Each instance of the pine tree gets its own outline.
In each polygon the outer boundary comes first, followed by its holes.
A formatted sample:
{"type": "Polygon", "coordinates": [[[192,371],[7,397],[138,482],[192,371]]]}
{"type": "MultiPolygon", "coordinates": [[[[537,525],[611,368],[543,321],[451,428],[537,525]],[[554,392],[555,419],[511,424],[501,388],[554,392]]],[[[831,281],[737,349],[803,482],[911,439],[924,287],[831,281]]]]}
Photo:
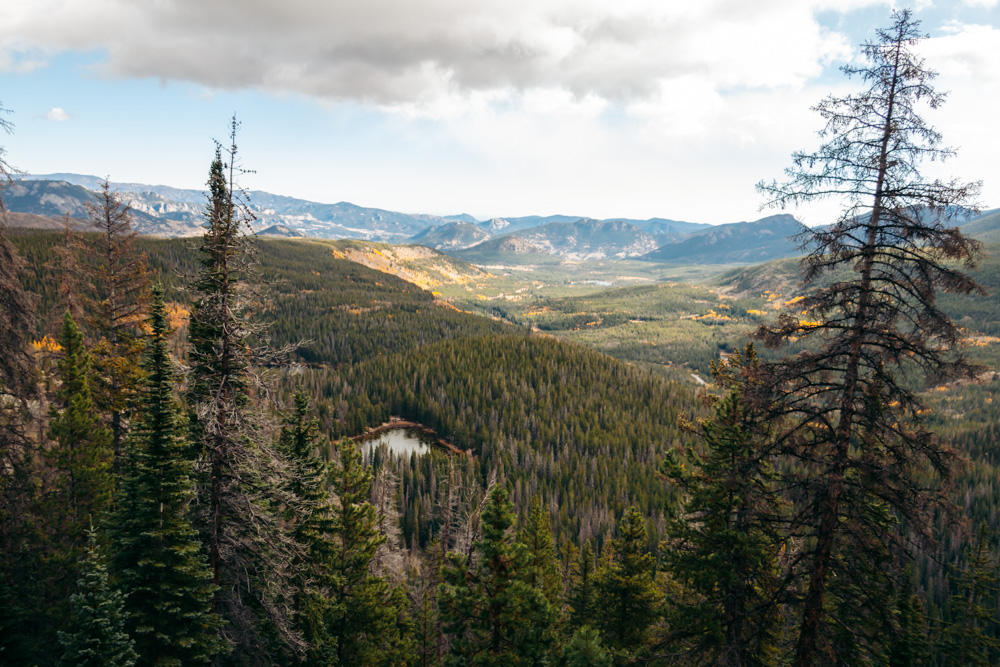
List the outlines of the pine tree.
{"type": "MultiPolygon", "coordinates": [[[[21,631],[24,619],[35,612],[33,601],[23,593],[31,578],[27,571],[33,560],[23,555],[30,537],[29,509],[34,499],[34,463],[36,444],[28,433],[33,419],[29,402],[38,395],[35,362],[28,353],[28,342],[35,323],[35,299],[22,285],[25,262],[7,236],[7,213],[2,194],[15,170],[7,163],[5,149],[0,145],[0,653],[11,660],[17,660],[21,651],[29,650],[35,639],[30,631],[21,631]]],[[[0,131],[11,133],[13,126],[5,116],[9,111],[0,104],[0,131]]]]}
{"type": "Polygon", "coordinates": [[[284,504],[284,466],[265,434],[266,412],[251,403],[253,397],[262,400],[270,393],[266,381],[255,369],[277,363],[279,356],[258,343],[262,327],[251,319],[251,307],[260,297],[251,291],[255,262],[249,226],[253,218],[234,179],[239,171],[235,138],[239,126],[233,118],[224,164],[222,147],[218,145],[209,172],[206,229],[200,248],[202,266],[194,286],[195,298],[189,325],[189,376],[188,401],[193,414],[191,427],[199,457],[196,468],[201,478],[199,505],[203,509],[209,564],[216,589],[213,609],[224,617],[223,633],[235,650],[233,660],[289,660],[289,654],[300,654],[305,647],[289,611],[295,606],[292,562],[300,548],[285,532],[277,512],[284,504]]]}
{"type": "Polygon", "coordinates": [[[598,603],[595,580],[595,557],[592,542],[588,540],[584,545],[579,556],[579,563],[575,577],[571,585],[569,601],[571,624],[576,628],[595,624],[598,608],[598,603]]]}
{"type": "Polygon", "coordinates": [[[88,532],[88,544],[80,569],[80,574],[77,584],[78,591],[70,599],[73,614],[69,632],[58,632],[59,642],[65,650],[59,664],[76,667],[130,667],[136,664],[137,656],[134,649],[134,643],[125,629],[125,614],[122,594],[111,587],[108,579],[107,568],[98,545],[95,531],[91,528],[88,532]]]}
{"type": "Polygon", "coordinates": [[[567,667],[611,667],[614,661],[601,643],[600,634],[590,626],[584,625],[577,630],[563,649],[561,664],[567,667]]]}
{"type": "Polygon", "coordinates": [[[596,589],[601,610],[596,621],[608,646],[620,653],[631,653],[643,647],[648,635],[648,630],[658,616],[659,594],[655,582],[655,559],[647,549],[648,535],[643,518],[635,507],[630,507],[623,515],[618,526],[618,537],[611,541],[609,557],[603,561],[596,575],[596,589]]]}
{"type": "Polygon", "coordinates": [[[542,507],[539,497],[535,496],[532,500],[527,520],[518,537],[518,541],[526,547],[528,554],[528,562],[524,574],[526,582],[532,587],[541,591],[550,604],[555,608],[561,607],[561,584],[558,571],[555,547],[551,531],[551,520],[548,511],[542,507]]]}
{"type": "Polygon", "coordinates": [[[60,384],[56,399],[50,410],[49,436],[55,443],[45,454],[45,458],[55,475],[54,485],[44,501],[46,516],[51,525],[50,536],[58,542],[57,553],[76,562],[85,542],[87,527],[110,507],[112,483],[111,472],[112,453],[110,432],[102,425],[94,407],[89,383],[90,357],[84,346],[84,337],[71,317],[67,312],[59,340],[62,350],[62,357],[58,364],[60,384]]]}
{"type": "Polygon", "coordinates": [[[789,424],[779,439],[792,461],[787,465],[799,475],[789,486],[800,491],[797,536],[803,541],[802,574],[808,581],[803,598],[794,663],[799,667],[813,666],[830,647],[830,629],[847,630],[877,654],[885,637],[880,632],[863,639],[873,620],[888,618],[894,595],[868,576],[890,564],[895,519],[904,517],[910,530],[927,532],[929,513],[941,500],[924,478],[927,467],[943,478],[950,473],[952,454],[920,422],[920,382],[937,384],[977,373],[958,350],[962,334],[935,302],[936,292],[972,293],[982,291],[963,270],[972,266],[980,246],[949,225],[947,220],[975,197],[979,185],[925,180],[919,172],[922,160],[944,160],[954,152],[940,146],[940,136],[918,115],[918,104],[937,108],[945,98],[930,86],[935,75],[912,50],[921,36],[909,10],[894,13],[891,28],[878,31],[878,40],[864,45],[865,65],[843,68],[848,75],[859,75],[868,88],[858,94],[826,99],[815,108],[828,123],[820,135],[828,140],[814,153],[795,153],[788,183],[758,185],[774,207],[833,196],[847,203],[841,218],[827,229],[813,228],[805,236],[804,285],[809,289],[792,313],[783,314],[776,325],[762,327],[757,335],[772,347],[796,339],[805,350],[773,366],[775,394],[786,396],[778,412],[789,424]],[[829,583],[867,595],[844,606],[828,603],[829,583]],[[830,624],[828,614],[839,607],[857,616],[830,624]]]}
{"type": "Polygon", "coordinates": [[[333,540],[335,529],[334,510],[327,482],[329,470],[318,454],[320,439],[317,419],[311,417],[308,396],[301,388],[295,392],[293,409],[287,414],[279,439],[278,448],[288,461],[290,468],[286,484],[290,498],[283,514],[288,532],[303,549],[292,562],[295,574],[297,624],[308,646],[304,663],[317,665],[329,664],[336,659],[336,639],[330,633],[330,627],[339,612],[333,594],[338,585],[336,565],[338,555],[333,540]]]}
{"type": "Polygon", "coordinates": [[[997,639],[998,619],[998,566],[996,554],[990,547],[991,536],[987,525],[983,522],[977,531],[977,536],[967,547],[964,555],[967,560],[965,567],[955,577],[955,593],[947,604],[950,618],[942,633],[941,652],[947,664],[970,666],[996,665],[1000,659],[1000,643],[997,639]]]}
{"type": "Polygon", "coordinates": [[[90,357],[84,346],[84,337],[67,312],[59,339],[62,354],[58,364],[58,390],[50,405],[48,437],[53,441],[42,451],[41,469],[35,472],[43,481],[29,513],[35,537],[26,545],[34,569],[27,574],[35,580],[28,585],[32,599],[31,622],[41,636],[36,655],[42,655],[56,647],[54,631],[66,623],[70,592],[75,583],[86,545],[88,528],[96,521],[103,519],[110,508],[112,495],[112,457],[110,433],[102,423],[93,406],[89,383],[90,357]]]}
{"type": "Polygon", "coordinates": [[[476,543],[472,561],[461,554],[451,553],[443,574],[444,581],[439,589],[439,603],[446,633],[451,636],[451,646],[445,662],[450,665],[501,665],[510,664],[543,665],[547,659],[551,641],[551,609],[540,589],[530,586],[524,579],[523,573],[528,566],[528,554],[524,546],[513,539],[512,530],[514,519],[513,508],[506,489],[500,484],[491,489],[482,512],[482,539],[476,543]]]}
{"type": "Polygon", "coordinates": [[[167,319],[161,287],[155,286],[153,293],[144,377],[137,414],[138,424],[129,440],[126,475],[120,486],[120,497],[110,529],[116,550],[113,559],[114,570],[127,597],[128,626],[135,641],[139,665],[178,666],[209,663],[223,647],[218,638],[220,619],[210,608],[214,590],[200,539],[192,523],[190,507],[195,491],[189,443],[185,439],[174,394],[178,374],[169,355],[167,319]]]}
{"type": "Polygon", "coordinates": [[[88,261],[83,265],[91,287],[97,296],[88,304],[91,315],[89,322],[93,340],[95,406],[108,417],[116,465],[120,465],[132,402],[141,379],[140,359],[143,349],[141,324],[149,296],[146,256],[135,248],[136,233],[132,226],[131,205],[116,191],[111,190],[110,183],[105,179],[98,194],[98,203],[86,207],[92,222],[98,233],[84,241],[83,246],[88,261]]]}
{"type": "Polygon", "coordinates": [[[409,620],[405,612],[406,603],[403,591],[371,572],[372,560],[385,538],[379,531],[375,508],[368,501],[373,476],[370,468],[364,465],[360,451],[352,441],[343,438],[336,446],[336,455],[330,475],[330,485],[335,501],[331,531],[335,552],[332,568],[337,582],[332,595],[337,610],[329,632],[336,641],[337,665],[368,664],[390,664],[407,660],[414,651],[409,634],[409,620]]]}
{"type": "Polygon", "coordinates": [[[691,651],[705,656],[710,664],[740,666],[774,664],[779,631],[782,576],[777,563],[786,545],[780,532],[787,519],[777,492],[778,480],[773,466],[775,425],[768,421],[767,397],[760,396],[760,366],[751,343],[742,354],[735,352],[726,363],[712,365],[715,383],[724,393],[714,399],[714,413],[691,428],[700,441],[685,448],[682,456],[670,450],[660,472],[686,495],[678,512],[668,525],[663,553],[667,569],[688,594],[672,606],[669,623],[672,633],[694,643],[691,651]]]}
{"type": "Polygon", "coordinates": [[[914,570],[912,565],[908,565],[904,570],[897,594],[895,635],[888,652],[888,667],[921,667],[931,664],[927,619],[924,602],[915,589],[913,582],[914,570]]]}

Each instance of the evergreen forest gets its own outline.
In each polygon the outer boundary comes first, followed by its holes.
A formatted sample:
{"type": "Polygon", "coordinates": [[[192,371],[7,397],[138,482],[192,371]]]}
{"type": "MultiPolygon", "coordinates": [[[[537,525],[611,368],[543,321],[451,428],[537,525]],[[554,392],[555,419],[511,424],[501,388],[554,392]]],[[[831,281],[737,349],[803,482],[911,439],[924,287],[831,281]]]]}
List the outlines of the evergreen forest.
{"type": "Polygon", "coordinates": [[[256,238],[239,180],[238,123],[208,157],[203,236],[184,240],[137,236],[128,199],[106,185],[89,211],[90,227],[60,232],[0,227],[0,665],[610,666],[615,665],[874,665],[899,667],[1000,664],[1000,340],[1000,246],[983,246],[951,223],[956,210],[977,205],[978,184],[926,179],[920,161],[951,155],[917,108],[944,102],[914,47],[921,39],[917,23],[905,9],[865,47],[867,64],[845,70],[860,92],[826,98],[817,108],[827,125],[820,148],[793,156],[784,181],[760,181],[764,204],[778,208],[834,195],[844,206],[839,220],[802,238],[803,258],[735,269],[703,284],[659,283],[487,309],[450,301],[390,274],[347,260],[328,240],[256,238]],[[418,426],[434,440],[426,454],[367,446],[368,436],[397,422],[418,426]]]}

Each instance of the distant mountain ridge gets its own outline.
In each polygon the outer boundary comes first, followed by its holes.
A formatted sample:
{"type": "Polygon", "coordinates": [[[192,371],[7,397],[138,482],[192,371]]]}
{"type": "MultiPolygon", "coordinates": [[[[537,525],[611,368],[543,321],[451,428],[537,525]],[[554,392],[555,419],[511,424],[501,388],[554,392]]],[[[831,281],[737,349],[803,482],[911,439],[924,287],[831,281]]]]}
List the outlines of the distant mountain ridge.
{"type": "Polygon", "coordinates": [[[665,245],[643,256],[647,261],[710,264],[742,263],[751,264],[801,254],[792,237],[808,229],[792,215],[781,214],[763,218],[753,222],[741,222],[716,226],[675,243],[665,245]]]}
{"type": "Polygon", "coordinates": [[[492,238],[469,248],[448,252],[453,256],[466,261],[484,266],[508,264],[521,265],[560,264],[562,260],[554,255],[546,252],[520,237],[515,235],[506,235],[492,238]]]}
{"type": "MultiPolygon", "coordinates": [[[[453,222],[455,218],[476,220],[466,214],[446,217],[422,214],[408,214],[360,206],[347,202],[325,204],[259,191],[249,191],[250,210],[256,216],[255,229],[263,229],[276,225],[292,228],[305,235],[320,238],[348,238],[402,243],[426,227],[453,222]]],[[[138,232],[173,236],[189,236],[201,233],[206,195],[204,191],[130,183],[111,182],[112,188],[127,194],[136,215],[136,228],[138,232]]],[[[10,210],[40,215],[86,217],[84,203],[93,200],[92,191],[100,187],[104,180],[94,176],[62,173],[43,175],[21,175],[14,187],[28,188],[27,194],[10,201],[10,210]],[[30,193],[38,193],[33,201],[30,193]],[[68,187],[54,185],[61,182],[68,187]]]]}
{"type": "Polygon", "coordinates": [[[638,257],[656,249],[657,241],[655,237],[632,224],[619,220],[608,221],[588,219],[582,219],[572,222],[553,222],[519,231],[516,235],[533,246],[551,254],[571,260],[601,259],[610,257],[621,258],[638,257]]]}
{"type": "MultiPolygon", "coordinates": [[[[408,241],[421,233],[430,236],[435,233],[431,228],[460,223],[476,226],[487,233],[480,241],[493,236],[553,224],[591,220],[585,216],[552,215],[499,218],[481,221],[466,213],[443,216],[402,213],[343,202],[327,204],[259,191],[249,191],[250,208],[256,217],[255,229],[260,230],[276,225],[292,228],[304,235],[320,238],[346,238],[399,243],[408,241]]],[[[128,195],[136,215],[137,232],[169,236],[188,236],[202,233],[205,191],[129,182],[111,182],[113,188],[128,195]]],[[[18,175],[19,184],[30,188],[29,196],[19,198],[11,210],[38,215],[60,217],[67,213],[72,217],[86,217],[84,204],[93,200],[92,192],[100,188],[105,179],[96,176],[67,173],[53,173],[41,175],[18,175]],[[61,189],[53,184],[62,182],[79,189],[61,189]],[[51,185],[27,186],[28,182],[51,185]],[[37,194],[33,202],[30,193],[37,194]]],[[[708,224],[677,221],[661,218],[643,220],[616,218],[602,221],[628,223],[651,235],[673,235],[678,237],[709,228],[708,224]]],[[[467,229],[462,233],[471,241],[473,234],[467,229]]],[[[462,240],[458,245],[467,247],[472,244],[462,240]]]]}
{"type": "MultiPolygon", "coordinates": [[[[326,204],[258,191],[249,192],[256,232],[268,235],[297,235],[331,239],[350,239],[395,243],[418,243],[473,261],[485,264],[522,259],[527,262],[582,261],[593,259],[635,259],[671,263],[754,263],[800,254],[791,238],[805,228],[793,216],[782,214],[757,220],[717,226],[662,218],[637,219],[619,218],[601,220],[563,215],[509,217],[481,221],[468,214],[445,216],[403,213],[346,203],[326,204]]],[[[51,224],[66,213],[75,218],[87,218],[86,205],[97,202],[94,190],[104,182],[99,177],[62,173],[33,177],[24,175],[3,194],[10,210],[20,214],[18,225],[51,224]]],[[[135,183],[112,183],[112,187],[127,195],[135,213],[136,228],[140,233],[170,236],[200,235],[204,221],[205,192],[135,183]]],[[[966,230],[991,237],[997,233],[995,220],[987,216],[966,223],[966,230]]]]}
{"type": "Polygon", "coordinates": [[[410,241],[440,250],[468,248],[492,237],[489,232],[474,224],[463,221],[456,221],[428,228],[411,237],[410,241]]]}

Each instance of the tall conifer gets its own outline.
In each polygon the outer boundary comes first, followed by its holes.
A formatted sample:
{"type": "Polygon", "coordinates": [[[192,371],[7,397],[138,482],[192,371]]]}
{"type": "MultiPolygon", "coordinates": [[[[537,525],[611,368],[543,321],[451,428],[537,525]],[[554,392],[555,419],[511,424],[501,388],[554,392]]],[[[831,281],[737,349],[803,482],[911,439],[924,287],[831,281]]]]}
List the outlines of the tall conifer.
{"type": "Polygon", "coordinates": [[[835,649],[833,633],[846,633],[861,652],[856,659],[875,660],[888,636],[871,619],[891,616],[893,540],[900,532],[895,522],[903,516],[908,531],[928,534],[932,507],[943,505],[937,484],[929,483],[928,470],[945,479],[951,472],[953,453],[923,424],[919,388],[925,383],[938,384],[978,374],[959,349],[963,334],[935,300],[939,291],[967,294],[983,291],[964,271],[974,265],[980,246],[948,222],[954,214],[973,204],[979,185],[928,179],[921,174],[922,162],[948,159],[955,151],[941,146],[941,137],[920,115],[920,105],[936,109],[945,99],[931,84],[936,74],[927,68],[915,48],[923,36],[909,9],[893,13],[892,24],[863,46],[864,63],[843,68],[846,74],[860,76],[864,87],[859,93],[825,99],[815,108],[826,121],[823,144],[813,153],[794,153],[787,183],[760,183],[770,206],[781,207],[833,196],[845,205],[835,224],[805,233],[804,297],[774,325],[761,327],[757,335],[772,347],[796,340],[804,350],[772,366],[775,394],[785,397],[776,413],[787,426],[779,437],[796,478],[787,484],[797,492],[797,537],[802,542],[801,576],[808,580],[802,600],[794,665],[811,667],[835,649]],[[831,623],[831,613],[847,613],[831,623]]]}
{"type": "Polygon", "coordinates": [[[279,449],[288,461],[290,468],[286,484],[290,496],[283,512],[290,536],[304,549],[293,560],[294,582],[296,589],[296,622],[308,645],[304,664],[329,664],[337,658],[337,639],[331,632],[331,627],[340,612],[334,594],[338,587],[338,552],[334,543],[336,527],[331,492],[328,485],[329,467],[319,456],[320,437],[317,420],[311,416],[308,395],[300,389],[295,392],[292,410],[286,415],[278,444],[279,449]]]}
{"type": "Polygon", "coordinates": [[[209,564],[216,589],[213,609],[224,617],[223,632],[235,650],[234,661],[266,659],[285,662],[305,649],[292,617],[295,589],[292,583],[292,562],[300,548],[286,532],[277,513],[286,501],[284,486],[285,467],[265,434],[266,413],[250,399],[264,400],[270,389],[258,370],[279,357],[259,342],[262,326],[252,319],[252,308],[260,296],[253,293],[254,255],[250,226],[253,217],[234,178],[239,171],[236,138],[238,124],[234,117],[223,163],[223,147],[219,144],[209,170],[206,230],[201,242],[201,269],[194,286],[195,300],[189,325],[189,376],[188,401],[193,414],[192,431],[199,454],[197,468],[201,481],[199,505],[203,509],[209,564]]]}
{"type": "Polygon", "coordinates": [[[209,663],[222,648],[218,636],[220,618],[210,609],[214,590],[199,536],[193,525],[190,506],[195,490],[189,444],[185,439],[175,398],[176,370],[169,355],[168,326],[161,286],[153,289],[153,301],[149,320],[151,331],[144,365],[146,373],[140,392],[137,427],[129,441],[126,476],[120,486],[121,495],[110,530],[116,549],[113,565],[127,598],[128,624],[136,644],[140,665],[180,666],[209,663]]]}
{"type": "Polygon", "coordinates": [[[648,636],[648,630],[657,617],[659,596],[655,583],[655,561],[647,546],[648,536],[644,521],[636,508],[630,507],[623,515],[618,526],[618,535],[607,548],[610,552],[610,557],[603,561],[597,573],[596,584],[600,609],[597,620],[602,636],[608,645],[620,653],[631,653],[643,646],[648,636]]]}
{"type": "Polygon", "coordinates": [[[787,521],[778,492],[778,476],[773,467],[774,446],[773,425],[768,421],[767,396],[761,396],[760,366],[753,346],[748,344],[743,354],[737,352],[726,362],[712,367],[715,384],[725,393],[713,399],[713,414],[690,428],[700,440],[685,449],[682,456],[670,450],[661,469],[665,477],[686,496],[668,527],[662,555],[672,578],[681,584],[687,595],[672,605],[669,624],[672,632],[694,643],[693,652],[709,658],[710,664],[740,666],[772,664],[775,659],[779,628],[782,579],[778,559],[786,546],[781,531],[787,521]]]}
{"type": "Polygon", "coordinates": [[[137,656],[133,648],[134,644],[126,630],[122,594],[110,586],[106,565],[98,545],[95,531],[91,528],[88,534],[88,543],[80,568],[77,590],[70,598],[72,613],[67,632],[61,631],[57,634],[64,651],[59,664],[69,667],[130,667],[135,664],[137,656]]]}
{"type": "Polygon", "coordinates": [[[75,561],[83,549],[87,528],[92,522],[98,520],[110,506],[112,485],[111,472],[112,453],[110,432],[102,424],[93,404],[89,380],[91,358],[84,345],[84,336],[71,316],[66,312],[59,340],[63,355],[58,364],[60,384],[55,401],[51,406],[49,436],[55,442],[45,453],[46,460],[55,473],[54,487],[44,501],[47,520],[53,523],[51,537],[57,541],[62,555],[75,561]]]}
{"type": "Polygon", "coordinates": [[[82,242],[88,261],[83,265],[95,297],[91,301],[89,323],[93,340],[95,403],[106,417],[111,430],[116,463],[119,467],[133,401],[141,379],[140,360],[143,349],[141,322],[149,299],[146,256],[135,247],[136,231],[132,228],[131,205],[105,179],[98,193],[98,203],[86,207],[97,233],[82,242]]]}
{"type": "Polygon", "coordinates": [[[332,529],[334,548],[333,572],[336,580],[332,597],[337,609],[330,631],[335,639],[338,664],[390,664],[408,659],[415,650],[409,632],[409,619],[405,612],[406,602],[402,591],[371,571],[371,564],[380,545],[385,538],[379,531],[375,507],[367,501],[373,477],[371,469],[364,465],[360,451],[352,441],[343,438],[336,446],[336,455],[331,468],[330,485],[335,501],[332,529]]]}
{"type": "Polygon", "coordinates": [[[551,531],[551,520],[547,508],[542,507],[540,500],[537,495],[532,500],[527,520],[517,539],[527,548],[528,560],[524,573],[525,580],[534,588],[539,589],[554,608],[561,607],[561,585],[557,563],[555,546],[551,531]]]}
{"type": "Polygon", "coordinates": [[[580,551],[578,566],[571,584],[569,600],[570,612],[570,621],[574,628],[579,628],[585,625],[594,625],[598,610],[598,602],[595,584],[595,556],[592,541],[588,540],[580,551]]]}
{"type": "Polygon", "coordinates": [[[529,558],[524,546],[514,540],[511,530],[514,522],[513,507],[506,489],[498,484],[489,492],[481,517],[482,539],[476,543],[472,562],[460,553],[449,554],[449,563],[444,569],[439,595],[439,603],[446,631],[452,638],[446,665],[490,665],[511,664],[542,665],[547,661],[551,640],[551,609],[541,590],[528,584],[524,577],[529,558]]]}

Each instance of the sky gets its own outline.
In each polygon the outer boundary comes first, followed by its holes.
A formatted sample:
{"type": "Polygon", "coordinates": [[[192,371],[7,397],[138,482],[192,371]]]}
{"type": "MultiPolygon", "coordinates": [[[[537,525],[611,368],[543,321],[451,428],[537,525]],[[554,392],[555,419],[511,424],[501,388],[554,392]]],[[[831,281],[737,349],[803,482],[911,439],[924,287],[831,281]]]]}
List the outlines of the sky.
{"type": "MultiPolygon", "coordinates": [[[[15,129],[0,140],[12,165],[28,173],[72,172],[134,182],[202,189],[217,139],[226,139],[229,118],[237,116],[245,187],[327,203],[344,202],[411,213],[468,214],[481,218],[560,214],[595,217],[664,218],[718,224],[764,217],[755,183],[781,177],[793,151],[816,149],[822,121],[811,107],[828,95],[860,90],[838,68],[860,62],[860,44],[888,23],[898,3],[879,0],[173,0],[8,0],[0,4],[0,101],[15,129]]],[[[916,1],[912,8],[928,38],[918,47],[949,101],[924,115],[958,151],[957,158],[925,168],[929,175],[983,181],[981,205],[1000,207],[998,108],[1000,104],[1000,8],[997,0],[916,1]]],[[[830,222],[839,207],[835,201],[789,211],[810,225],[830,222]]]]}

